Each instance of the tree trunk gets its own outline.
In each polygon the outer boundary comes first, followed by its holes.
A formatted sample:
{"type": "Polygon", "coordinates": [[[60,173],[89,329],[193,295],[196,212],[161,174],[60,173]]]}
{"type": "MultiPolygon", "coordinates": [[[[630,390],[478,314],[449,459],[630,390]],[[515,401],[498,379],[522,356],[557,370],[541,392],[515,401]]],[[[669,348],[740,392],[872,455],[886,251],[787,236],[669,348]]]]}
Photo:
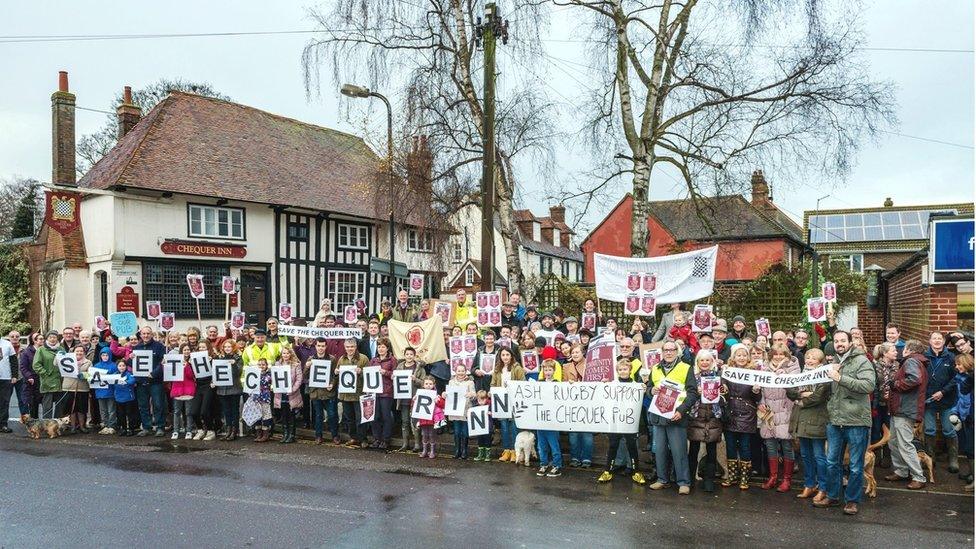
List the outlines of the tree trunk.
{"type": "Polygon", "coordinates": [[[647,257],[648,247],[648,227],[649,209],[648,194],[650,174],[650,165],[646,157],[635,157],[633,163],[634,168],[633,185],[633,211],[631,221],[631,229],[632,235],[630,248],[632,257],[647,257]]]}
{"type": "Polygon", "coordinates": [[[520,249],[520,234],[514,221],[513,192],[514,185],[511,162],[500,150],[497,155],[501,169],[496,170],[496,209],[500,222],[500,229],[505,248],[507,264],[507,275],[509,286],[509,291],[517,291],[521,293],[524,291],[524,273],[521,266],[520,249]]]}

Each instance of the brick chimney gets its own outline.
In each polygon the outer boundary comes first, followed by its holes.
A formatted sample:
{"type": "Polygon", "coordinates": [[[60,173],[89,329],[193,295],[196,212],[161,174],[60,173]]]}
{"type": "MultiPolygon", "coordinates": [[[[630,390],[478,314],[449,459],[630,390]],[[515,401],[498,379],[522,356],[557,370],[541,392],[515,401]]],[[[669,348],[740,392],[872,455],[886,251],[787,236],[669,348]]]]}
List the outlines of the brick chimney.
{"type": "Polygon", "coordinates": [[[117,138],[120,139],[126,135],[140,120],[142,113],[141,108],[132,102],[131,86],[124,86],[123,101],[117,108],[118,126],[118,133],[117,138]]]}
{"type": "Polygon", "coordinates": [[[550,216],[552,220],[558,223],[565,223],[565,214],[566,208],[562,204],[558,204],[560,205],[550,207],[550,216]]]}
{"type": "Polygon", "coordinates": [[[887,197],[883,203],[883,207],[888,208],[893,207],[893,200],[889,197],[887,197]]]}
{"type": "Polygon", "coordinates": [[[52,109],[52,183],[62,185],[76,185],[75,156],[75,109],[76,99],[75,95],[69,92],[67,71],[59,71],[59,89],[51,95],[52,109]]]}
{"type": "Polygon", "coordinates": [[[411,192],[429,202],[432,192],[433,164],[433,156],[428,144],[427,135],[413,136],[411,149],[407,156],[408,186],[411,192]]]}
{"type": "Polygon", "coordinates": [[[769,186],[761,169],[757,169],[752,173],[751,182],[752,196],[751,201],[754,206],[763,209],[769,209],[775,207],[773,203],[769,186]]]}

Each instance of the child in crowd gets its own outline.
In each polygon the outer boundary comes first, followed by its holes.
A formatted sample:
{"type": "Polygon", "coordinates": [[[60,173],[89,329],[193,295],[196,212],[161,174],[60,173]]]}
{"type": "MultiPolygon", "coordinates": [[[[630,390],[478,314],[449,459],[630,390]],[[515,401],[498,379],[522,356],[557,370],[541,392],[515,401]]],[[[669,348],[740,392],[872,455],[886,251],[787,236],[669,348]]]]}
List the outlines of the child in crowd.
{"type": "MultiPolygon", "coordinates": [[[[447,419],[451,421],[453,425],[454,439],[455,449],[454,458],[464,460],[468,458],[468,441],[467,414],[471,401],[476,395],[473,381],[469,379],[467,369],[463,366],[455,369],[452,377],[448,384],[448,387],[461,385],[464,389],[464,405],[461,416],[448,416],[447,419]]],[[[447,399],[447,392],[444,392],[442,396],[447,399]]]]}
{"type": "Polygon", "coordinates": [[[191,345],[183,344],[180,348],[183,358],[183,367],[184,373],[182,381],[174,381],[170,383],[170,396],[173,402],[173,430],[171,438],[175,440],[182,436],[187,440],[191,440],[194,435],[195,424],[191,408],[191,404],[195,395],[196,385],[192,367],[190,363],[191,345]]]}
{"type": "MultiPolygon", "coordinates": [[[[537,476],[556,477],[561,476],[562,458],[559,442],[559,431],[537,430],[536,434],[540,465],[537,476]]],[[[545,359],[542,364],[538,382],[554,382],[558,362],[553,359],[545,359]]],[[[629,361],[628,363],[628,375],[629,373],[629,361]]]]}
{"type": "Polygon", "coordinates": [[[689,348],[692,355],[697,354],[699,347],[698,341],[692,330],[692,326],[688,321],[687,313],[679,310],[674,312],[674,324],[667,335],[672,339],[681,341],[685,347],[689,348]]]}
{"type": "MultiPolygon", "coordinates": [[[[500,348],[494,371],[491,377],[491,387],[497,387],[504,388],[508,386],[509,381],[525,381],[525,371],[515,357],[515,353],[510,348],[500,348]]],[[[497,422],[501,437],[502,453],[498,461],[515,463],[514,445],[517,432],[513,418],[500,418],[495,420],[497,422]]]]}
{"type": "MultiPolygon", "coordinates": [[[[769,476],[761,487],[766,490],[776,487],[778,471],[782,458],[782,481],[777,488],[780,493],[789,491],[793,473],[794,453],[789,428],[794,403],[789,399],[785,388],[762,387],[761,398],[757,411],[761,435],[766,448],[769,467],[769,476]]],[[[762,370],[777,374],[800,373],[799,363],[783,343],[775,343],[770,350],[770,360],[762,366],[762,370]]]]}
{"type": "MultiPolygon", "coordinates": [[[[748,490],[752,463],[750,439],[757,429],[757,406],[761,396],[761,387],[723,380],[721,392],[725,396],[728,408],[728,420],[725,427],[726,450],[728,471],[728,477],[721,484],[726,487],[738,483],[740,490],[748,490]]],[[[754,370],[757,366],[750,357],[750,351],[746,345],[739,343],[732,346],[730,357],[729,367],[754,370]]]]}
{"type": "MultiPolygon", "coordinates": [[[[117,419],[116,414],[116,409],[114,397],[114,388],[107,384],[103,387],[95,387],[94,391],[97,404],[102,422],[104,426],[97,434],[107,435],[116,434],[117,419]]],[[[93,366],[110,374],[116,373],[117,367],[115,363],[112,359],[112,353],[109,348],[103,347],[99,354],[99,362],[93,366]]]]}
{"type": "Polygon", "coordinates": [[[303,406],[301,387],[303,379],[303,368],[297,357],[290,347],[284,346],[281,351],[279,366],[288,366],[292,391],[287,394],[278,393],[274,394],[274,408],[281,410],[281,420],[283,424],[281,443],[295,443],[296,419],[297,413],[303,406]]]}
{"type": "MultiPolygon", "coordinates": [[[[613,477],[611,470],[616,459],[621,440],[625,442],[630,459],[630,464],[624,470],[629,473],[632,481],[639,485],[646,485],[646,478],[638,469],[638,462],[637,433],[609,433],[608,452],[605,469],[597,481],[602,483],[609,482],[613,477]]],[[[633,381],[631,374],[632,369],[631,362],[628,358],[621,358],[616,362],[615,369],[618,383],[629,383],[633,381]]],[[[557,453],[558,451],[558,440],[557,442],[557,453]]]]}
{"type": "MultiPolygon", "coordinates": [[[[477,439],[478,449],[478,455],[473,459],[476,461],[482,461],[487,462],[491,461],[492,432],[491,428],[490,409],[489,410],[488,433],[482,435],[478,435],[477,439]]],[[[490,401],[488,392],[484,390],[479,390],[476,394],[476,406],[490,406],[490,401]]]]}
{"type": "Polygon", "coordinates": [[[250,399],[256,403],[259,407],[261,412],[261,417],[255,425],[255,442],[266,442],[270,439],[272,424],[272,414],[271,405],[273,398],[271,386],[271,375],[268,362],[265,358],[258,359],[258,366],[260,371],[259,392],[251,395],[250,399]]]}
{"type": "Polygon", "coordinates": [[[117,412],[117,431],[120,436],[133,436],[140,425],[139,411],[135,396],[135,377],[128,368],[124,360],[119,360],[117,364],[117,372],[121,377],[120,381],[113,386],[113,394],[117,412]]]}
{"type": "MultiPolygon", "coordinates": [[[[418,419],[417,422],[421,435],[422,450],[418,456],[422,458],[426,457],[432,459],[435,457],[436,444],[436,439],[434,431],[435,425],[444,420],[444,412],[445,400],[443,396],[438,396],[434,404],[434,411],[431,419],[418,419]]],[[[436,381],[434,377],[430,376],[426,376],[423,380],[422,388],[426,390],[436,390],[436,381]]],[[[411,402],[411,409],[414,403],[411,402]]]]}

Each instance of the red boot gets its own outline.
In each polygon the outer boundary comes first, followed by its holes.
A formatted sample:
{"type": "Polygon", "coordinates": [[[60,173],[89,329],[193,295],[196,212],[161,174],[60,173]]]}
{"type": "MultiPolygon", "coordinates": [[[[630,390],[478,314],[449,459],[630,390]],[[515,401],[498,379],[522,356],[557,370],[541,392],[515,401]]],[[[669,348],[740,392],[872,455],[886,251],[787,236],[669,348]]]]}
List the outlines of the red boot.
{"type": "Polygon", "coordinates": [[[779,465],[778,458],[768,458],[769,470],[769,476],[767,480],[761,485],[762,489],[767,490],[773,488],[776,484],[778,473],[779,465]]]}
{"type": "Polygon", "coordinates": [[[783,478],[777,489],[777,491],[782,493],[789,492],[791,488],[792,475],[793,475],[794,460],[784,458],[783,465],[783,478]]]}

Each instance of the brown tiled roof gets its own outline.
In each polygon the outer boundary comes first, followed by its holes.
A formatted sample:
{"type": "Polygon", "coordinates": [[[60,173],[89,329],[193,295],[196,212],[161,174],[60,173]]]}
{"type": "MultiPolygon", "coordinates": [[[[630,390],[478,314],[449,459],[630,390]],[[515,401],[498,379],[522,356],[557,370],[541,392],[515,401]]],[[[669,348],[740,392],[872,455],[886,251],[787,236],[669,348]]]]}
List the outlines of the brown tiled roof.
{"type": "Polygon", "coordinates": [[[360,137],[295,120],[231,102],[180,92],[173,92],[150,112],[103,158],[79,182],[80,186],[104,189],[119,186],[198,195],[283,206],[297,206],[373,219],[377,217],[376,194],[381,160],[360,137]]]}
{"type": "Polygon", "coordinates": [[[514,210],[513,213],[515,221],[539,221],[530,210],[526,209],[522,209],[520,210],[514,210]]]}
{"type": "MultiPolygon", "coordinates": [[[[528,209],[521,209],[519,210],[513,210],[514,221],[519,222],[532,221],[540,223],[541,228],[557,228],[561,231],[571,234],[576,234],[566,223],[554,221],[549,215],[544,217],[535,215],[528,209]]],[[[527,236],[531,237],[531,233],[527,236]]]]}
{"type": "Polygon", "coordinates": [[[786,237],[802,243],[803,239],[797,224],[791,221],[788,225],[779,218],[787,216],[778,210],[762,211],[753,205],[740,195],[727,195],[703,198],[700,203],[701,214],[692,199],[685,199],[650,202],[650,212],[671,234],[677,242],[743,238],[748,239],[786,237]],[[711,227],[701,220],[700,214],[707,219],[711,227]]]}

